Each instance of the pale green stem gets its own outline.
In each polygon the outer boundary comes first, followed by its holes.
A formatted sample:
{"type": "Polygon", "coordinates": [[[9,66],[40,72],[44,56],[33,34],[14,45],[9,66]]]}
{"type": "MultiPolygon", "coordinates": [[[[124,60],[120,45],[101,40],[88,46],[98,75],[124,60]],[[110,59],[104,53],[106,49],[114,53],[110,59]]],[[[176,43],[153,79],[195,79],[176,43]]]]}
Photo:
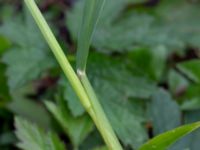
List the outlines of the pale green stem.
{"type": "Polygon", "coordinates": [[[67,59],[62,49],[56,39],[48,25],[34,1],[35,0],[24,0],[31,13],[34,18],[44,37],[49,45],[57,60],[61,67],[71,84],[73,88],[76,92],[82,103],[86,109],[91,107],[91,105],[88,97],[81,83],[73,69],[67,59]]]}
{"type": "Polygon", "coordinates": [[[120,150],[122,149],[112,129],[107,120],[105,115],[102,110],[100,104],[99,106],[98,101],[96,98],[93,102],[90,98],[95,98],[94,93],[89,93],[90,91],[92,92],[94,91],[89,88],[88,89],[88,84],[87,80],[83,79],[83,84],[85,85],[83,88],[83,86],[73,69],[67,59],[63,51],[52,32],[48,25],[37,6],[34,0],[24,0],[31,13],[35,20],[43,35],[50,47],[55,56],[63,71],[66,76],[71,84],[73,88],[80,100],[82,104],[90,115],[94,121],[96,125],[104,139],[110,150],[120,150]],[[93,106],[99,110],[94,110],[93,106]],[[84,90],[87,89],[87,92],[84,90]]]}
{"type": "Polygon", "coordinates": [[[79,75],[79,77],[91,101],[91,104],[93,108],[95,114],[98,119],[97,122],[98,120],[97,126],[101,133],[106,143],[109,148],[109,149],[114,150],[122,150],[122,148],[111,126],[101,106],[93,88],[90,83],[90,82],[85,74],[84,73],[81,75],[79,75]]]}

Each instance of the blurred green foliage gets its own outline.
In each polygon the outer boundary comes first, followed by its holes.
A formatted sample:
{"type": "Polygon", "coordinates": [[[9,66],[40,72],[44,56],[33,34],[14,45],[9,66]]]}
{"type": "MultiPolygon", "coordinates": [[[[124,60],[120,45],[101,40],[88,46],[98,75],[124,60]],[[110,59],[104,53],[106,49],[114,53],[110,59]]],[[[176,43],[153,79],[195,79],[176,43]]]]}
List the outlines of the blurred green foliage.
{"type": "MultiPolygon", "coordinates": [[[[184,124],[198,121],[200,117],[200,50],[200,0],[107,0],[92,40],[92,45],[88,62],[88,74],[103,107],[125,150],[136,149],[149,139],[159,134],[184,124]]],[[[104,150],[104,144],[97,130],[79,102],[75,94],[61,72],[60,68],[53,58],[51,52],[43,39],[32,18],[21,1],[2,0],[0,4],[0,119],[1,123],[0,130],[0,149],[4,150],[16,149],[17,140],[13,132],[14,116],[21,116],[16,120],[17,136],[21,142],[20,147],[26,149],[33,146],[42,146],[36,149],[41,149],[48,143],[50,149],[64,149],[62,142],[65,143],[67,149],[94,150],[104,150]],[[27,140],[23,141],[21,136],[26,133],[27,140]],[[35,140],[36,145],[30,143],[31,138],[35,140]]],[[[51,1],[46,0],[37,2],[59,40],[72,64],[74,64],[75,48],[81,17],[83,5],[83,0],[51,1]]],[[[171,146],[170,150],[199,150],[200,131],[198,130],[171,146]]]]}

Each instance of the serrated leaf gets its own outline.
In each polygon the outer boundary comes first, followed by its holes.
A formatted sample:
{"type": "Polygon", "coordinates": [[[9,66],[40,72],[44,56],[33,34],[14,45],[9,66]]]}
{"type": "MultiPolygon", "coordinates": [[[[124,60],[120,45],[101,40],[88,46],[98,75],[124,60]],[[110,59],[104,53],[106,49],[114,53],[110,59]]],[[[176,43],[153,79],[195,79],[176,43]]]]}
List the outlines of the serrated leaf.
{"type": "Polygon", "coordinates": [[[200,122],[196,122],[196,123],[185,125],[169,131],[159,135],[148,142],[142,146],[141,147],[139,150],[165,150],[172,144],[184,136],[197,129],[200,127],[200,122]]]}
{"type": "Polygon", "coordinates": [[[49,128],[50,126],[50,120],[49,115],[45,109],[40,105],[36,103],[33,101],[25,99],[20,99],[22,100],[14,100],[10,103],[7,106],[7,107],[10,111],[16,115],[26,118],[28,120],[33,121],[38,124],[38,125],[42,127],[49,128]]]}
{"type": "MultiPolygon", "coordinates": [[[[98,53],[91,53],[89,58],[88,73],[94,85],[99,83],[101,80],[107,82],[111,87],[113,86],[116,91],[121,91],[121,95],[122,94],[128,97],[144,98],[149,98],[156,89],[155,83],[147,78],[142,77],[134,75],[134,71],[137,71],[131,68],[129,71],[128,64],[126,58],[116,58],[98,53]],[[136,85],[138,86],[133,86],[136,85]]],[[[96,86],[101,87],[101,86],[96,85],[96,86]]]]}
{"type": "Polygon", "coordinates": [[[114,129],[119,137],[126,146],[129,145],[136,149],[138,147],[147,140],[147,134],[142,123],[146,120],[143,107],[143,102],[138,98],[149,98],[155,89],[154,84],[148,80],[144,78],[137,77],[131,74],[131,73],[126,67],[125,63],[119,63],[121,62],[125,62],[124,60],[116,59],[106,56],[100,54],[96,55],[94,53],[90,55],[88,67],[90,78],[97,94],[100,99],[102,105],[114,129]],[[129,99],[134,98],[136,99],[129,99]]]}
{"type": "MultiPolygon", "coordinates": [[[[135,40],[136,36],[133,32],[131,32],[134,27],[129,24],[130,19],[132,21],[135,17],[136,19],[135,15],[132,19],[128,18],[128,19],[121,22],[116,22],[116,18],[118,18],[120,14],[124,10],[127,5],[131,3],[132,4],[140,2],[144,2],[143,1],[131,0],[133,1],[127,0],[116,0],[114,1],[110,0],[106,0],[104,9],[103,10],[101,16],[99,20],[99,23],[93,37],[92,44],[94,46],[99,50],[107,52],[107,50],[116,51],[122,51],[122,49],[126,49],[125,50],[133,48],[133,37],[135,40]]],[[[80,0],[75,6],[73,10],[72,11],[68,13],[68,17],[67,24],[69,28],[74,39],[77,39],[77,32],[78,26],[74,24],[80,24],[80,17],[82,13],[83,1],[80,0]]],[[[147,22],[145,20],[145,24],[149,24],[148,23],[151,19],[149,19],[144,16],[140,16],[141,19],[142,17],[147,19],[147,22]]],[[[140,21],[143,22],[144,20],[140,21]]],[[[139,23],[134,23],[137,24],[139,23]]]]}
{"type": "Polygon", "coordinates": [[[63,93],[64,99],[68,104],[68,106],[73,116],[76,117],[80,116],[84,114],[85,110],[81,104],[77,96],[73,90],[71,86],[66,79],[62,77],[60,81],[60,84],[63,89],[63,93]]]}
{"type": "Polygon", "coordinates": [[[93,124],[89,116],[85,115],[75,118],[72,116],[71,115],[68,110],[65,103],[61,102],[62,103],[62,107],[60,104],[58,105],[55,104],[47,101],[45,103],[48,109],[59,123],[61,125],[65,132],[70,138],[71,142],[72,142],[74,147],[77,148],[90,132],[93,128],[93,124]]]}
{"type": "MultiPolygon", "coordinates": [[[[138,29],[140,33],[141,32],[148,26],[152,19],[151,17],[145,15],[141,15],[140,18],[144,18],[140,21],[136,16],[126,19],[124,19],[121,21],[117,20],[119,16],[123,11],[127,5],[131,3],[133,4],[138,2],[140,1],[118,0],[113,1],[111,0],[106,0],[104,9],[102,11],[101,17],[100,17],[98,26],[97,27],[95,32],[94,33],[92,41],[92,44],[96,49],[107,52],[110,52],[106,50],[115,51],[120,51],[129,49],[129,50],[133,48],[133,39],[135,39],[139,38],[134,31],[138,29]],[[139,24],[142,26],[135,29],[137,24],[139,24]],[[140,24],[141,23],[146,24],[144,25],[140,24]],[[131,30],[136,29],[133,31],[131,30]],[[131,22],[132,24],[129,23],[131,22]]],[[[68,15],[67,24],[69,28],[74,39],[77,39],[77,32],[78,26],[74,24],[80,24],[80,17],[82,13],[83,1],[81,0],[77,2],[73,10],[66,15],[68,15]]]]}
{"type": "Polygon", "coordinates": [[[29,19],[30,15],[26,12],[22,14],[25,15],[24,20],[22,16],[16,16],[15,18],[4,20],[4,24],[0,26],[0,34],[10,40],[13,45],[10,50],[7,51],[3,56],[3,62],[7,65],[7,69],[6,74],[8,78],[8,83],[11,91],[12,91],[23,85],[29,81],[36,79],[44,70],[46,70],[54,65],[54,61],[51,56],[46,50],[47,48],[42,39],[42,37],[40,33],[36,27],[34,22],[29,19]]]}
{"type": "Polygon", "coordinates": [[[134,74],[138,74],[138,76],[143,76],[147,77],[152,80],[158,81],[161,79],[163,72],[165,68],[166,63],[167,55],[165,47],[161,46],[159,46],[154,49],[142,48],[136,49],[132,52],[128,53],[129,60],[130,62],[130,66],[128,66],[132,69],[137,70],[137,73],[135,70],[134,74]]]}
{"type": "Polygon", "coordinates": [[[175,39],[180,42],[181,45],[186,47],[188,45],[195,47],[200,47],[199,42],[198,42],[200,38],[199,34],[200,32],[199,27],[200,23],[198,19],[200,16],[200,12],[198,4],[198,1],[193,1],[193,2],[185,0],[165,0],[161,1],[157,8],[156,12],[162,17],[164,21],[163,23],[167,26],[171,33],[171,37],[175,39]],[[175,8],[179,7],[179,9],[175,8]]]}
{"type": "Polygon", "coordinates": [[[54,133],[50,132],[46,132],[40,128],[39,128],[35,125],[21,118],[16,117],[15,119],[15,123],[16,131],[15,131],[17,138],[21,141],[16,145],[20,148],[24,150],[65,150],[65,148],[63,144],[58,137],[54,133]]]}
{"type": "Polygon", "coordinates": [[[161,89],[157,91],[153,94],[151,100],[149,107],[150,118],[152,119],[153,129],[155,135],[159,134],[172,129],[181,125],[181,113],[180,108],[176,102],[177,101],[174,101],[168,92],[164,90],[161,89]]]}
{"type": "MultiPolygon", "coordinates": [[[[189,2],[185,0],[179,1],[181,0],[172,1],[164,0],[161,2],[150,11],[141,6],[137,11],[137,7],[133,5],[133,9],[127,12],[127,7],[130,1],[123,0],[118,0],[114,1],[110,0],[107,0],[98,26],[93,39],[92,44],[97,50],[102,51],[107,53],[111,52],[116,51],[120,52],[133,50],[136,47],[147,46],[153,47],[163,45],[171,49],[172,50],[177,49],[181,49],[185,48],[189,45],[193,47],[199,47],[200,32],[199,27],[200,23],[199,18],[200,11],[198,5],[195,4],[195,2],[189,2]],[[178,5],[179,9],[176,9],[178,5]]],[[[73,35],[74,39],[77,39],[77,27],[73,25],[76,24],[80,17],[81,12],[80,7],[81,3],[77,4],[74,8],[72,12],[68,13],[67,23],[72,35],[73,35]]],[[[134,4],[133,0],[130,4],[134,4]]]]}
{"type": "Polygon", "coordinates": [[[5,53],[2,60],[6,64],[8,68],[7,69],[6,74],[9,80],[8,79],[8,84],[10,88],[11,91],[15,90],[23,85],[29,81],[30,81],[37,78],[40,74],[41,76],[42,71],[53,66],[53,63],[51,59],[49,58],[48,58],[47,54],[42,51],[41,51],[36,48],[31,48],[31,47],[28,49],[21,49],[23,48],[17,49],[13,49],[5,53]]]}
{"type": "Polygon", "coordinates": [[[14,91],[13,90],[11,94],[12,96],[12,101],[9,102],[6,106],[7,109],[11,112],[18,116],[22,117],[30,121],[34,122],[39,126],[46,128],[49,128],[50,126],[50,118],[49,114],[44,107],[44,106],[39,103],[39,102],[31,100],[26,97],[26,95],[31,94],[32,94],[32,90],[33,90],[31,86],[25,86],[22,88],[20,88],[14,91]]]}

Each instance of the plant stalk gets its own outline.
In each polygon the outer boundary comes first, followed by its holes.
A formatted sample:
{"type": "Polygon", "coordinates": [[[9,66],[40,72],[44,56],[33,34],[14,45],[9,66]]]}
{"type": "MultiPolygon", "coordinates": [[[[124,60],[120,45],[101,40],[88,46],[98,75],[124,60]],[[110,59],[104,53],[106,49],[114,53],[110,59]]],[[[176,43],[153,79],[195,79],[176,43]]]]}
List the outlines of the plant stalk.
{"type": "Polygon", "coordinates": [[[97,127],[101,133],[106,143],[109,148],[109,149],[114,150],[122,150],[122,148],[111,126],[101,106],[93,88],[90,83],[87,76],[83,73],[84,74],[79,75],[79,77],[84,87],[86,92],[87,92],[89,99],[90,97],[92,107],[93,107],[94,112],[96,116],[96,118],[98,118],[97,122],[97,127]]]}
{"type": "Polygon", "coordinates": [[[41,31],[43,35],[51,49],[53,53],[61,67],[64,73],[67,77],[71,84],[73,88],[76,92],[82,103],[86,109],[90,108],[91,106],[89,99],[81,83],[66,57],[62,49],[58,43],[56,39],[48,25],[41,13],[34,1],[35,0],[24,0],[32,15],[41,31]]]}
{"type": "Polygon", "coordinates": [[[122,149],[106,117],[98,101],[92,88],[89,83],[89,82],[85,76],[82,79],[82,84],[81,82],[71,66],[64,53],[61,47],[57,41],[50,28],[41,13],[34,0],[24,0],[31,13],[42,33],[45,39],[49,45],[51,49],[62,69],[80,100],[82,104],[91,117],[94,121],[101,134],[110,150],[122,150],[122,149]],[[98,109],[96,110],[93,109],[98,109]]]}

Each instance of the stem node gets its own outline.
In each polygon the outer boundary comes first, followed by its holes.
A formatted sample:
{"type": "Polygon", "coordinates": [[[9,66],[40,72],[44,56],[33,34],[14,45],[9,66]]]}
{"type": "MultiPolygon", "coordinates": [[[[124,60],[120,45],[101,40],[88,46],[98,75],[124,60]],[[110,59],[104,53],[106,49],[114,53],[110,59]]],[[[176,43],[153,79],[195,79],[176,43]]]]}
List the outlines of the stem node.
{"type": "Polygon", "coordinates": [[[77,69],[77,74],[80,80],[83,76],[87,75],[86,74],[85,71],[83,71],[79,69],[77,69]]]}

